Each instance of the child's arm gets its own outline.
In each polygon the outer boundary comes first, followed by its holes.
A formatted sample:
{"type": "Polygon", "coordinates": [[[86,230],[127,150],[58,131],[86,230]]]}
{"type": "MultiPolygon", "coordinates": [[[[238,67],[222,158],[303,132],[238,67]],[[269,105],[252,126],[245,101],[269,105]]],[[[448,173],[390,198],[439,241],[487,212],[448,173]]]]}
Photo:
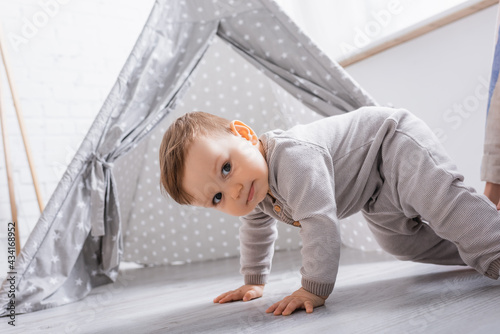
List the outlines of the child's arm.
{"type": "Polygon", "coordinates": [[[309,292],[301,287],[291,295],[276,303],[269,307],[266,311],[266,313],[272,313],[275,315],[282,315],[286,316],[291,314],[294,311],[298,309],[305,309],[307,313],[312,313],[314,308],[324,305],[325,301],[329,296],[318,296],[309,292]]]}
{"type": "Polygon", "coordinates": [[[338,219],[335,192],[333,163],[332,158],[328,151],[321,147],[298,142],[291,142],[282,149],[289,154],[281,154],[279,159],[276,163],[278,191],[284,202],[283,209],[288,212],[293,220],[301,222],[300,235],[302,239],[302,267],[300,271],[302,276],[302,288],[272,306],[267,310],[277,315],[288,315],[297,309],[305,308],[307,313],[312,312],[314,308],[322,305],[333,290],[338,270],[341,243],[340,234],[337,228],[338,219]]]}
{"type": "Polygon", "coordinates": [[[214,299],[214,303],[223,303],[242,300],[247,301],[261,297],[262,297],[265,284],[259,285],[246,284],[237,289],[227,292],[220,295],[214,299]]]}
{"type": "Polygon", "coordinates": [[[261,285],[266,283],[271,270],[272,260],[274,253],[274,244],[277,237],[277,231],[276,220],[256,208],[252,213],[240,218],[242,224],[240,228],[239,238],[240,242],[240,271],[244,276],[244,281],[245,285],[261,285]]]}
{"type": "Polygon", "coordinates": [[[248,301],[262,296],[265,284],[271,268],[271,263],[274,252],[274,243],[277,237],[276,221],[271,217],[256,209],[245,217],[240,217],[242,224],[239,237],[240,241],[240,250],[241,256],[240,260],[241,266],[241,272],[244,276],[245,284],[238,289],[225,292],[214,299],[214,303],[223,303],[242,300],[248,301]]]}

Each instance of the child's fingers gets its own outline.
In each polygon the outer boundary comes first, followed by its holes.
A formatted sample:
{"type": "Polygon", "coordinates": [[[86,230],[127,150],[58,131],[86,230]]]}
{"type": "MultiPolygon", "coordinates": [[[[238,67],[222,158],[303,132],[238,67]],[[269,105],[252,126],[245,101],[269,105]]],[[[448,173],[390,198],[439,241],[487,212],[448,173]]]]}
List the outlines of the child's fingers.
{"type": "Polygon", "coordinates": [[[266,313],[271,313],[275,312],[278,307],[283,302],[281,299],[280,301],[275,303],[269,307],[266,311],[266,313]]]}
{"type": "Polygon", "coordinates": [[[234,291],[228,294],[218,302],[220,303],[224,303],[228,302],[237,301],[242,299],[242,296],[240,292],[238,291],[234,291]]]}
{"type": "Polygon", "coordinates": [[[314,308],[312,302],[308,301],[307,301],[303,304],[305,305],[306,313],[312,313],[314,308]]]}
{"type": "Polygon", "coordinates": [[[282,315],[287,316],[291,314],[296,310],[300,308],[304,305],[302,301],[297,299],[292,299],[288,304],[284,311],[283,310],[282,315]]]}
{"type": "Polygon", "coordinates": [[[303,302],[299,299],[285,299],[270,306],[266,311],[266,313],[272,313],[275,315],[280,315],[287,316],[291,314],[296,310],[300,308],[305,308],[306,313],[312,313],[314,309],[313,303],[310,301],[303,302]]]}
{"type": "Polygon", "coordinates": [[[281,315],[288,305],[289,303],[290,302],[286,299],[285,299],[281,301],[276,308],[273,313],[275,315],[281,315]]]}
{"type": "Polygon", "coordinates": [[[234,300],[233,296],[234,295],[231,294],[227,295],[221,299],[220,298],[219,303],[224,303],[229,302],[234,300]]]}
{"type": "Polygon", "coordinates": [[[243,301],[248,301],[253,299],[257,297],[257,292],[253,290],[249,290],[251,291],[246,292],[243,298],[243,301]]]}
{"type": "Polygon", "coordinates": [[[221,295],[214,300],[214,302],[219,303],[224,302],[224,300],[233,292],[228,292],[226,293],[225,293],[221,295]]]}
{"type": "Polygon", "coordinates": [[[275,311],[275,310],[281,302],[280,300],[279,302],[277,302],[270,306],[266,311],[266,313],[271,313],[275,311]]]}
{"type": "Polygon", "coordinates": [[[220,295],[213,300],[214,303],[217,303],[227,295],[232,292],[227,292],[225,293],[224,293],[220,295]]]}

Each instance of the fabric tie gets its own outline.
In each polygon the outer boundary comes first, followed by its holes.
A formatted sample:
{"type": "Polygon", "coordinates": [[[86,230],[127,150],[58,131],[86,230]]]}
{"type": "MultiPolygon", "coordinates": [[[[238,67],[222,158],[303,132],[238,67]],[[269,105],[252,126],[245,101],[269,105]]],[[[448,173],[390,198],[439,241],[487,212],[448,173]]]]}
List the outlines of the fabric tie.
{"type": "Polygon", "coordinates": [[[91,236],[102,236],[105,234],[104,221],[105,197],[107,185],[109,179],[106,174],[107,171],[113,167],[113,163],[109,163],[94,153],[93,155],[91,177],[91,194],[90,198],[91,202],[91,236]]]}

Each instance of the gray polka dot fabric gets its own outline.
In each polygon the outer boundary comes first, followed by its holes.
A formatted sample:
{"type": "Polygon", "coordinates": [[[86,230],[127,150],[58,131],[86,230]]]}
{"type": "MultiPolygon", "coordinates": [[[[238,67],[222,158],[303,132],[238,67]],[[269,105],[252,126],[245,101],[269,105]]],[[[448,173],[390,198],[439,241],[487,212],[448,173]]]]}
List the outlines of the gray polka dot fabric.
{"type": "MultiPolygon", "coordinates": [[[[25,313],[66,304],[85,297],[92,288],[118,280],[120,261],[131,261],[148,265],[175,264],[221,258],[238,255],[237,220],[218,213],[178,206],[160,195],[157,151],[163,132],[176,117],[188,111],[201,110],[246,121],[259,133],[276,128],[288,128],[299,123],[310,122],[318,117],[344,113],[375,102],[339,65],[327,58],[272,0],[157,0],[142,32],[108,96],[78,151],[68,167],[16,261],[16,313],[25,313]]],[[[281,227],[277,248],[284,249],[301,247],[297,231],[289,227],[281,227]]],[[[367,250],[371,244],[367,234],[355,224],[346,224],[341,230],[353,244],[360,240],[367,250]]],[[[0,291],[0,315],[7,315],[9,283],[5,281],[0,291]]]]}
{"type": "MultiPolygon", "coordinates": [[[[117,163],[115,175],[119,189],[122,218],[127,227],[124,237],[124,260],[150,265],[187,263],[221,258],[239,255],[238,231],[240,224],[237,218],[213,210],[179,205],[172,200],[161,194],[159,182],[158,148],[163,134],[172,120],[186,112],[197,110],[207,111],[231,119],[239,119],[251,125],[258,134],[276,128],[286,129],[296,124],[310,122],[322,117],[306,107],[252,66],[220,40],[215,39],[200,65],[191,87],[176,109],[149,137],[146,144],[142,144],[135,150],[123,157],[123,161],[117,163]],[[225,59],[225,65],[221,64],[220,59],[225,59]],[[126,190],[121,191],[122,185],[126,190]],[[137,187],[131,192],[133,186],[137,187]]],[[[361,215],[342,221],[341,227],[344,243],[350,246],[366,250],[376,249],[376,245],[361,215]]],[[[300,247],[301,243],[297,229],[284,224],[278,224],[279,237],[276,243],[276,249],[295,249],[300,247]]]]}
{"type": "MultiPolygon", "coordinates": [[[[202,61],[190,89],[179,104],[179,106],[149,137],[146,145],[142,145],[123,158],[123,163],[117,163],[116,176],[118,187],[129,187],[130,173],[139,174],[132,179],[138,179],[137,188],[132,198],[127,190],[118,192],[125,198],[120,199],[123,219],[127,227],[124,237],[124,260],[147,264],[189,263],[195,261],[210,260],[239,255],[238,229],[240,224],[237,218],[213,210],[179,205],[172,200],[161,194],[159,180],[158,150],[163,133],[174,118],[190,111],[201,110],[209,112],[231,119],[240,119],[248,123],[259,133],[275,127],[288,127],[294,124],[319,118],[320,116],[300,105],[284,105],[276,98],[276,94],[284,100],[287,94],[221,41],[216,39],[202,61]]],[[[281,226],[279,239],[276,244],[279,249],[297,248],[301,245],[297,229],[281,226]]]]}

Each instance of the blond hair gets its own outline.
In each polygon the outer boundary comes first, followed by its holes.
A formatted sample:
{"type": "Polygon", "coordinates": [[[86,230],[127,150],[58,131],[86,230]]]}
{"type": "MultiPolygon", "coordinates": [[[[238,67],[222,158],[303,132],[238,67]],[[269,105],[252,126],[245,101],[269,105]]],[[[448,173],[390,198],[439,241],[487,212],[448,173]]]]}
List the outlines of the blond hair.
{"type": "Polygon", "coordinates": [[[185,160],[190,146],[197,136],[213,136],[227,134],[231,134],[230,121],[224,118],[203,112],[192,112],[183,115],[175,120],[164,134],[160,147],[159,154],[159,159],[161,174],[161,184],[164,190],[179,204],[191,204],[194,198],[183,189],[182,184],[185,167],[185,160]]]}

